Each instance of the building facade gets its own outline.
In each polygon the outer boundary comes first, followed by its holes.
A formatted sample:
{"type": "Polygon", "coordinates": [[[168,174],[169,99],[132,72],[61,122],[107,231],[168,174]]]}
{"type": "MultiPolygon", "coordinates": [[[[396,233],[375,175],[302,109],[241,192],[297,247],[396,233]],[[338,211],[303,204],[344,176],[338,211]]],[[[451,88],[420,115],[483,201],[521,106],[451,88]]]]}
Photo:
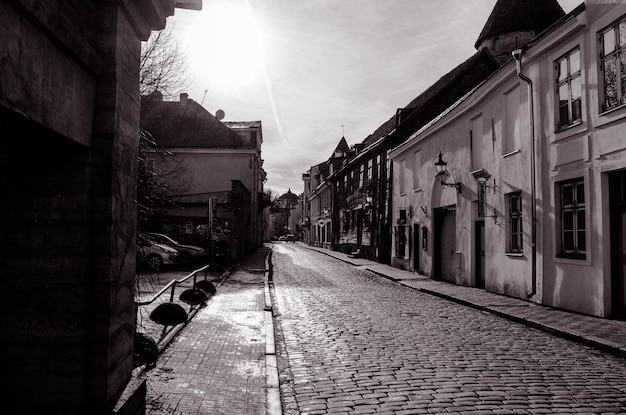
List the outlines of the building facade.
{"type": "Polygon", "coordinates": [[[624,183],[626,164],[626,100],[622,89],[624,44],[626,33],[626,4],[587,2],[561,18],[546,30],[512,53],[512,58],[480,86],[453,105],[440,117],[414,134],[409,141],[389,152],[394,166],[393,218],[395,229],[393,260],[397,266],[457,284],[473,286],[551,306],[600,317],[623,318],[625,313],[624,238],[624,183]]]}
{"type": "Polygon", "coordinates": [[[390,264],[394,224],[392,222],[392,183],[393,171],[387,155],[388,151],[406,140],[417,130],[428,123],[444,111],[453,103],[497,70],[499,66],[488,50],[484,49],[478,52],[443,76],[434,84],[404,107],[398,109],[393,116],[359,144],[354,145],[348,154],[346,162],[328,178],[334,185],[334,199],[333,222],[336,226],[337,240],[336,249],[346,253],[357,255],[380,262],[390,264]]]}
{"type": "MultiPolygon", "coordinates": [[[[179,101],[164,101],[158,92],[142,98],[141,127],[150,133],[157,144],[165,149],[177,172],[164,177],[166,192],[158,213],[151,225],[153,231],[175,233],[171,236],[181,240],[202,244],[202,238],[211,237],[206,233],[209,228],[213,234],[215,228],[224,233],[230,242],[231,260],[236,260],[262,245],[264,231],[263,210],[268,204],[262,188],[266,178],[261,156],[262,136],[261,122],[222,122],[185,94],[181,94],[179,101]],[[208,226],[208,208],[210,198],[216,202],[216,213],[212,218],[212,227],[208,226]]],[[[154,170],[157,176],[166,169],[165,163],[155,159],[154,170]]]]}

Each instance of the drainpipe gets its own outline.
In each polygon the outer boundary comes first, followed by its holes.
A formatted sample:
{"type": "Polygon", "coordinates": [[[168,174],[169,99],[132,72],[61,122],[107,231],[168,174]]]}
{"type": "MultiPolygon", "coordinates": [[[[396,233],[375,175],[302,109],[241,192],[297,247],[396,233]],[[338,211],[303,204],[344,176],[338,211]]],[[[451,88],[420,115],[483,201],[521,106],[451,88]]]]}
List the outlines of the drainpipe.
{"type": "Polygon", "coordinates": [[[536,171],[535,143],[534,120],[534,112],[532,84],[532,80],[522,73],[522,69],[521,60],[524,52],[523,48],[512,51],[512,55],[515,60],[518,77],[527,83],[528,87],[529,110],[529,114],[531,141],[531,206],[532,221],[531,239],[532,259],[531,266],[532,286],[531,290],[526,297],[530,298],[536,295],[537,283],[537,224],[537,210],[535,169],[536,171]]]}

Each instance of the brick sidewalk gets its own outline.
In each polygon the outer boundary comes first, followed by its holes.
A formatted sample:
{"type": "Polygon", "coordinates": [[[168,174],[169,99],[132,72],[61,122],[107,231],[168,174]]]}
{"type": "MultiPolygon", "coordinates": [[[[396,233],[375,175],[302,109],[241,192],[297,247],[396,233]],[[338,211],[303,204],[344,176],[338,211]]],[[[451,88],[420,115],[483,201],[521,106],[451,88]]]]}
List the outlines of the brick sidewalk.
{"type": "Polygon", "coordinates": [[[170,414],[190,415],[203,414],[265,414],[267,401],[266,392],[266,365],[265,260],[270,248],[263,247],[244,260],[218,288],[217,293],[209,301],[178,334],[160,356],[155,367],[143,374],[147,379],[147,404],[146,413],[155,415],[170,414]]]}

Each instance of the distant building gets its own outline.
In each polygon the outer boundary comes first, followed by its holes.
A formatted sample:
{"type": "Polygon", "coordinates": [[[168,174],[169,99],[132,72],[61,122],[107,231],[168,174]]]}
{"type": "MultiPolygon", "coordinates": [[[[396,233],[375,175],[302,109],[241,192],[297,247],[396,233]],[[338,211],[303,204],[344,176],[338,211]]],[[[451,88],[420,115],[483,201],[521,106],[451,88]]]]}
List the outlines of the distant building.
{"type": "MultiPolygon", "coordinates": [[[[166,180],[172,192],[167,195],[167,202],[160,206],[161,217],[157,215],[151,226],[161,228],[152,230],[174,233],[174,237],[199,243],[208,235],[202,230],[207,228],[209,198],[215,198],[217,205],[213,224],[230,239],[232,259],[236,259],[260,246],[263,238],[263,208],[267,206],[263,193],[263,185],[266,177],[261,156],[262,130],[260,121],[223,123],[186,95],[182,93],[179,101],[163,101],[161,94],[155,93],[142,98],[141,127],[150,133],[158,145],[164,147],[180,166],[178,174],[166,180]]],[[[159,166],[155,164],[154,168],[158,176],[159,166]]]]}
{"type": "Polygon", "coordinates": [[[310,245],[331,248],[336,246],[338,235],[335,231],[339,226],[333,222],[333,185],[328,179],[333,173],[340,169],[347,158],[350,150],[345,137],[342,137],[331,155],[327,161],[311,167],[309,171],[303,175],[304,186],[302,223],[304,232],[304,241],[310,245]]]}
{"type": "Polygon", "coordinates": [[[362,142],[355,145],[347,155],[347,161],[327,179],[333,184],[333,222],[337,224],[335,231],[337,242],[336,249],[346,253],[351,253],[384,263],[391,263],[391,254],[394,225],[392,221],[392,171],[387,155],[388,150],[407,140],[412,133],[426,124],[443,112],[453,103],[491,75],[499,66],[487,50],[481,50],[442,77],[434,84],[404,107],[397,110],[396,114],[378,128],[362,142]]]}
{"type": "Polygon", "coordinates": [[[290,189],[288,191],[274,200],[270,209],[272,229],[270,234],[274,238],[291,234],[296,235],[300,238],[300,226],[301,214],[300,207],[301,203],[299,195],[292,193],[290,189]]]}

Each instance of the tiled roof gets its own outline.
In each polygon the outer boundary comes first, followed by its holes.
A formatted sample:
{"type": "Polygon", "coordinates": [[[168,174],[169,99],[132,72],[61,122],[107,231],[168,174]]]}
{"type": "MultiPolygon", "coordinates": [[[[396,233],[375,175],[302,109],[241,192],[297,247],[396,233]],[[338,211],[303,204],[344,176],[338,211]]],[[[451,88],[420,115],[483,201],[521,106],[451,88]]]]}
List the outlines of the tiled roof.
{"type": "Polygon", "coordinates": [[[156,96],[151,95],[141,98],[141,115],[140,124],[141,128],[150,132],[158,144],[167,148],[248,148],[249,144],[197,103],[190,99],[184,103],[173,101],[163,101],[156,96]]]}
{"type": "Polygon", "coordinates": [[[403,123],[398,126],[395,115],[376,129],[373,133],[364,140],[365,146],[370,145],[404,125],[411,128],[420,127],[442,112],[459,98],[497,70],[499,66],[487,50],[483,49],[479,51],[462,63],[443,76],[427,89],[405,106],[402,110],[405,114],[403,123]]]}
{"type": "Polygon", "coordinates": [[[503,33],[528,30],[535,31],[537,35],[565,15],[563,10],[557,0],[498,0],[475,44],[477,49],[484,39],[503,33]]]}

